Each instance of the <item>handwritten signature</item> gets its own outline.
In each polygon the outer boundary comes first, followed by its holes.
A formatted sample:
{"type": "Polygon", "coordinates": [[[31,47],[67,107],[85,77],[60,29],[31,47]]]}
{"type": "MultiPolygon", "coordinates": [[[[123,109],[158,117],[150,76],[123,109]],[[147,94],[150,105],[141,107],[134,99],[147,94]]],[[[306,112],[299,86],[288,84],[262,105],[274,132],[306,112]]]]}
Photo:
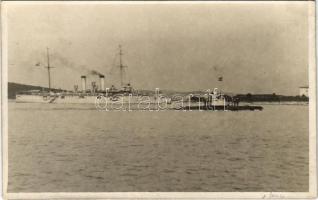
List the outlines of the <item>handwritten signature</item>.
{"type": "Polygon", "coordinates": [[[284,198],[286,197],[282,194],[276,193],[269,192],[271,193],[265,194],[261,197],[263,198],[261,199],[273,199],[284,198]]]}

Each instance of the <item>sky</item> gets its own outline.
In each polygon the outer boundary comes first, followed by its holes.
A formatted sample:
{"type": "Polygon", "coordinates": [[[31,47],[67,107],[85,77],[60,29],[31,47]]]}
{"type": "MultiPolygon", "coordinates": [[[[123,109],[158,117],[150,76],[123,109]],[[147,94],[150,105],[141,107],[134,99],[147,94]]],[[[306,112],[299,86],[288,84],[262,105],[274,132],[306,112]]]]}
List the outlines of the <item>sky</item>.
{"type": "Polygon", "coordinates": [[[156,88],[180,91],[202,90],[217,87],[227,92],[240,93],[272,93],[290,95],[298,95],[299,87],[308,85],[308,7],[307,2],[263,3],[259,2],[239,3],[228,3],[224,2],[199,4],[186,4],[182,3],[168,4],[95,4],[45,3],[6,4],[7,11],[8,57],[8,81],[20,83],[44,86],[48,85],[47,70],[43,67],[47,66],[46,48],[49,48],[52,79],[53,88],[73,89],[73,85],[80,85],[80,75],[87,75],[89,82],[94,81],[98,82],[98,76],[91,74],[92,69],[105,75],[107,88],[113,84],[119,86],[120,80],[119,72],[118,45],[122,45],[123,53],[123,64],[127,66],[126,71],[126,82],[130,81],[134,88],[154,90],[156,88]],[[223,77],[223,81],[218,81],[218,77],[223,77]]]}

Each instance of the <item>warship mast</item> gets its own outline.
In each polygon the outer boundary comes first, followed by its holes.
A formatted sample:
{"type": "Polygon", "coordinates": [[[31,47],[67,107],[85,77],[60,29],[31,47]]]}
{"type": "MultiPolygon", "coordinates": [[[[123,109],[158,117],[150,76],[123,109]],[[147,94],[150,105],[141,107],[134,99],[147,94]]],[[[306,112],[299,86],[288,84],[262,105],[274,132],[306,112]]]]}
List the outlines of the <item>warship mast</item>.
{"type": "Polygon", "coordinates": [[[120,75],[121,87],[125,86],[124,85],[124,80],[125,72],[124,68],[128,66],[124,66],[122,60],[122,56],[123,54],[122,49],[120,44],[119,46],[119,60],[120,64],[119,62],[120,71],[120,75]]]}
{"type": "Polygon", "coordinates": [[[51,71],[50,73],[51,68],[54,68],[50,66],[50,60],[49,53],[49,49],[47,46],[47,66],[46,67],[48,71],[48,88],[50,93],[51,89],[51,71]]]}

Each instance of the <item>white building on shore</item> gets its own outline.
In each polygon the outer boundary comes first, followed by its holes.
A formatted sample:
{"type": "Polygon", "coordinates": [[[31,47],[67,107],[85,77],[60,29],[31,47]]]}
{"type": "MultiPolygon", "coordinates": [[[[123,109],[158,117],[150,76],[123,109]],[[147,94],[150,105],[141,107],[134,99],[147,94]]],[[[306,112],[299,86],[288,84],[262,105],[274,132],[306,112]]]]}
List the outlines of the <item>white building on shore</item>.
{"type": "Polygon", "coordinates": [[[299,87],[299,94],[300,96],[304,96],[308,97],[309,95],[308,96],[309,87],[307,86],[302,86],[304,87],[299,87]]]}

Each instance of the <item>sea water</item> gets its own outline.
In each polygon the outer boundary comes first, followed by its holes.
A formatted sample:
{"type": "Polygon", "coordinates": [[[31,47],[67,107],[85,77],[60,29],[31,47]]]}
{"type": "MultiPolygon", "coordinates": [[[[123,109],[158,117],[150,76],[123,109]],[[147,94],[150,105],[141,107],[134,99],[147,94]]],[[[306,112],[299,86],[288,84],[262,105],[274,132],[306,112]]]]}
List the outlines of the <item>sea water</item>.
{"type": "Polygon", "coordinates": [[[302,192],[308,191],[308,157],[309,153],[308,112],[308,105],[265,105],[263,111],[177,111],[173,110],[159,111],[134,111],[130,112],[118,111],[99,111],[92,105],[30,104],[9,102],[9,130],[8,134],[9,158],[9,192],[166,192],[217,192],[268,191],[275,192],[279,191],[302,192]]]}

